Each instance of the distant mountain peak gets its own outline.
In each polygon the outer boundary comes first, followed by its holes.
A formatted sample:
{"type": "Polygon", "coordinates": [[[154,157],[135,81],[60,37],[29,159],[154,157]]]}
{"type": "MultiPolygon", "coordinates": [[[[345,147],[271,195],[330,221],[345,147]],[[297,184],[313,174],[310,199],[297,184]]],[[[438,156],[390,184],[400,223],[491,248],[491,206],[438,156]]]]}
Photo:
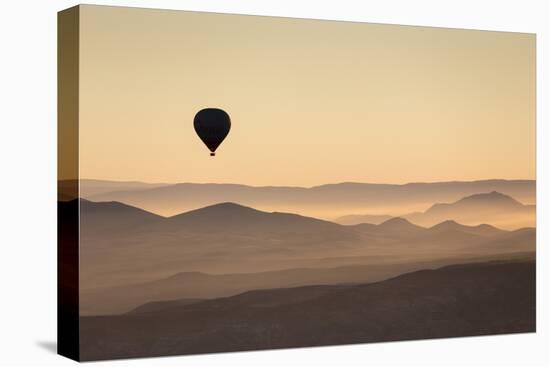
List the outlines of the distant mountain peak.
{"type": "Polygon", "coordinates": [[[379,228],[388,229],[420,229],[423,228],[412,223],[406,219],[401,217],[394,217],[378,225],[379,228]]]}
{"type": "Polygon", "coordinates": [[[462,225],[460,224],[454,220],[446,220],[437,224],[430,228],[441,227],[457,227],[462,225]]]}
{"type": "Polygon", "coordinates": [[[471,195],[466,197],[467,198],[511,198],[510,196],[503,194],[497,191],[490,191],[492,192],[484,193],[480,193],[471,195]]]}
{"type": "Polygon", "coordinates": [[[389,225],[402,224],[406,224],[413,225],[411,222],[404,218],[400,217],[394,217],[392,218],[387,220],[380,224],[383,225],[389,225]]]}
{"type": "Polygon", "coordinates": [[[492,191],[488,193],[481,193],[468,196],[461,199],[457,202],[467,202],[465,201],[472,202],[474,201],[479,202],[505,202],[517,204],[522,205],[522,204],[510,196],[501,193],[496,191],[492,191]]]}
{"type": "Polygon", "coordinates": [[[174,217],[186,215],[194,215],[205,214],[218,213],[226,215],[229,214],[257,213],[267,214],[265,212],[249,207],[232,202],[222,202],[220,203],[214,204],[179,214],[174,217]]]}
{"type": "Polygon", "coordinates": [[[453,220],[446,220],[429,228],[430,231],[446,232],[449,231],[460,231],[480,235],[487,235],[501,233],[506,232],[489,224],[481,224],[473,226],[461,224],[453,220]]]}
{"type": "Polygon", "coordinates": [[[469,207],[476,208],[481,206],[486,207],[500,208],[503,207],[519,208],[524,206],[522,203],[509,196],[496,191],[485,193],[479,193],[464,197],[452,203],[437,203],[431,206],[425,213],[443,210],[447,210],[451,208],[462,208],[469,207]]]}
{"type": "Polygon", "coordinates": [[[433,226],[428,229],[432,230],[455,230],[464,228],[465,226],[453,220],[446,220],[433,226]]]}
{"type": "Polygon", "coordinates": [[[201,208],[204,209],[214,209],[233,210],[240,210],[244,209],[258,211],[258,210],[233,202],[222,202],[220,203],[215,204],[201,208]]]}
{"type": "Polygon", "coordinates": [[[473,227],[480,229],[486,229],[497,230],[502,231],[502,229],[501,229],[489,224],[480,224],[473,227]]]}
{"type": "Polygon", "coordinates": [[[79,199],[81,208],[88,213],[98,212],[99,213],[105,215],[108,213],[123,213],[127,214],[129,213],[133,214],[138,213],[152,217],[156,217],[161,218],[161,216],[140,208],[120,202],[116,201],[92,201],[81,198],[79,199]]]}
{"type": "MultiPolygon", "coordinates": [[[[332,222],[290,213],[266,212],[232,202],[222,202],[216,204],[186,212],[170,217],[155,227],[155,231],[206,233],[210,235],[221,234],[228,236],[238,236],[245,235],[247,239],[231,237],[232,243],[237,243],[258,237],[259,242],[268,241],[289,241],[293,243],[323,243],[327,241],[358,241],[358,234],[354,230],[332,222]]],[[[229,242],[229,239],[224,239],[223,242],[229,242]]]]}

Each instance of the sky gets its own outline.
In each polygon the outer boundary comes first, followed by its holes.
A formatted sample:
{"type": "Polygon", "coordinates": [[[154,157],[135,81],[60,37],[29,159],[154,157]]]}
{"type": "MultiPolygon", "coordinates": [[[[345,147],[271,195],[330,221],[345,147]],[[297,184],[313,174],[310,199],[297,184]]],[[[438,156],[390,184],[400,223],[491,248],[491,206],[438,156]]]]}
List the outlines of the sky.
{"type": "Polygon", "coordinates": [[[80,29],[80,124],[79,128],[80,176],[84,178],[154,182],[206,182],[306,186],[340,182],[396,183],[500,178],[507,179],[535,179],[535,35],[527,34],[234,15],[82,5],[80,29]],[[205,107],[223,108],[231,117],[232,129],[213,158],[195,133],[192,125],[195,113],[205,107]]]}

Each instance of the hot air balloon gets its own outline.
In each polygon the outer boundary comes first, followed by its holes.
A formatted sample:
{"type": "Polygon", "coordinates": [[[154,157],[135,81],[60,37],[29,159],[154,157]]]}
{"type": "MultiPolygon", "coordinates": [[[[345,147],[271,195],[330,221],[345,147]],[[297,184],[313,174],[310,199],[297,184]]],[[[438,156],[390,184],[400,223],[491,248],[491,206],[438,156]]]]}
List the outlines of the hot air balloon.
{"type": "Polygon", "coordinates": [[[215,156],[215,151],[223,141],[230,131],[231,123],[229,115],[221,109],[215,108],[206,108],[199,111],[194,118],[194,128],[197,134],[202,141],[208,148],[211,151],[210,156],[215,156]]]}

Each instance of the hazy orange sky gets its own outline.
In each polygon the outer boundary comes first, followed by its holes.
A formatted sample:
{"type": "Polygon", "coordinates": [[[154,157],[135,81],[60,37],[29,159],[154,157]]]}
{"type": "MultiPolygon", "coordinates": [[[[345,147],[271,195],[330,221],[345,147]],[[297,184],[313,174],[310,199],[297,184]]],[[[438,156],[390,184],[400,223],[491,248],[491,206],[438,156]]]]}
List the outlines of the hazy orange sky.
{"type": "Polygon", "coordinates": [[[418,181],[469,180],[490,178],[535,179],[535,35],[526,34],[247,16],[95,6],[81,6],[80,85],[80,173],[83,178],[161,182],[228,182],[258,185],[296,185],[305,186],[346,181],[400,183],[418,181]],[[196,112],[205,107],[222,107],[232,117],[232,130],[213,158],[208,150],[196,136],[192,122],[196,112]]]}

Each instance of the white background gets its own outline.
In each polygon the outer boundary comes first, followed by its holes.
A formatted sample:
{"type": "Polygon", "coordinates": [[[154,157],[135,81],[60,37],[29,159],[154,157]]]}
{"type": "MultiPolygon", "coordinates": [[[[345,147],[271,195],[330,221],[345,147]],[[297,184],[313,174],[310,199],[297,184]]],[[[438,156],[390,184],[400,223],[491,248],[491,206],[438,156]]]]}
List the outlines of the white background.
{"type": "MultiPolygon", "coordinates": [[[[78,4],[72,1],[53,0],[20,1],[2,1],[0,9],[0,117],[0,186],[0,286],[0,366],[61,366],[75,363],[55,354],[56,328],[56,11],[78,4]]],[[[317,366],[349,365],[426,366],[538,366],[549,365],[550,325],[550,312],[547,281],[549,274],[548,235],[549,174],[548,169],[549,141],[547,121],[549,97],[550,33],[546,1],[498,1],[390,0],[377,2],[340,0],[336,1],[261,0],[239,1],[96,1],[102,4],[330,19],[385,23],[528,32],[537,33],[538,65],[538,170],[538,273],[537,334],[387,343],[274,351],[100,362],[99,365],[172,366],[293,366],[313,364],[317,366]]]]}

